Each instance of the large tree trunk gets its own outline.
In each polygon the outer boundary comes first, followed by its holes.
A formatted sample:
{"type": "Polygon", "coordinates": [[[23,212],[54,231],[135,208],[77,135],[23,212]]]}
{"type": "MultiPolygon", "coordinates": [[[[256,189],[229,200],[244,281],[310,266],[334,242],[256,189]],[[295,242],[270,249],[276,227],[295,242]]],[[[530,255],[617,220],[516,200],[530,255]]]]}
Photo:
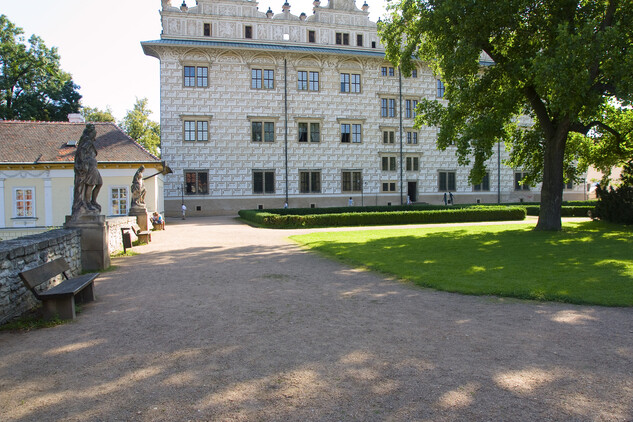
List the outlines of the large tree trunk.
{"type": "Polygon", "coordinates": [[[540,210],[538,222],[536,226],[536,230],[558,231],[562,230],[561,219],[561,212],[563,189],[563,175],[564,155],[567,137],[569,130],[569,125],[567,121],[558,125],[551,137],[545,140],[544,151],[543,184],[542,184],[540,210]]]}

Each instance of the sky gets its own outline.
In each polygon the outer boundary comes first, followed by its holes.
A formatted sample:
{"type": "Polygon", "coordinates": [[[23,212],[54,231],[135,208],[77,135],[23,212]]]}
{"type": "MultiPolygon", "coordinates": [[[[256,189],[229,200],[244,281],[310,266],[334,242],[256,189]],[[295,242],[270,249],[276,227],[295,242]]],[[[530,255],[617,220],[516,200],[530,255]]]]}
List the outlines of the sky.
{"type": "MultiPolygon", "coordinates": [[[[160,16],[161,0],[0,0],[0,14],[6,15],[11,22],[23,29],[27,39],[34,34],[43,39],[47,47],[58,47],[62,69],[71,74],[82,96],[82,106],[95,107],[104,110],[109,106],[118,122],[134,105],[137,98],[147,98],[153,119],[158,122],[160,108],[159,59],[144,55],[140,42],[159,39],[161,30],[160,16]]],[[[376,21],[385,13],[386,0],[367,0],[371,20],[376,21]]],[[[298,15],[303,12],[312,15],[312,0],[288,0],[291,6],[291,14],[298,15]]],[[[258,7],[260,11],[266,12],[269,6],[275,13],[280,13],[284,0],[261,0],[258,7]]],[[[172,0],[172,6],[180,6],[183,0],[172,0]]],[[[186,0],[188,6],[195,7],[195,0],[186,0]]],[[[357,7],[362,6],[364,0],[356,0],[357,7]]],[[[327,5],[327,0],[322,0],[322,6],[327,5]]]]}

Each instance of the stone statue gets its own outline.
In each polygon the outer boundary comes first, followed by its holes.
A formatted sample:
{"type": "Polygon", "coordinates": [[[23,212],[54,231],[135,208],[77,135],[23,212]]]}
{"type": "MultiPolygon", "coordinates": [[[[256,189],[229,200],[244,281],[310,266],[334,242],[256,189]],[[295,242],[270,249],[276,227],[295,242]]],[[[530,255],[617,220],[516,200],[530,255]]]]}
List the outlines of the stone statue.
{"type": "Polygon", "coordinates": [[[132,207],[136,207],[145,208],[145,204],[144,199],[146,194],[146,190],[144,186],[143,179],[143,172],[145,168],[142,164],[134,175],[131,187],[131,192],[132,196],[131,205],[132,207]]]}
{"type": "Polygon", "coordinates": [[[79,140],[75,154],[74,165],[74,194],[72,210],[72,217],[75,218],[82,214],[95,214],[100,213],[101,207],[97,202],[97,197],[103,183],[101,176],[97,167],[97,151],[94,143],[96,138],[96,130],[93,124],[87,124],[79,140]]]}

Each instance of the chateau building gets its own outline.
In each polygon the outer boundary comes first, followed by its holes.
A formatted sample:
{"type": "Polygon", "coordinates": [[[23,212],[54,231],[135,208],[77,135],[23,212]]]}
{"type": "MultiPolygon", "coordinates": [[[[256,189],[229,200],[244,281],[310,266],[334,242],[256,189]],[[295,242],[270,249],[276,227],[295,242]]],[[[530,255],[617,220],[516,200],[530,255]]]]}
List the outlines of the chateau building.
{"type": "MultiPolygon", "coordinates": [[[[315,0],[312,14],[294,15],[286,2],[279,13],[259,11],[255,0],[197,0],[195,7],[172,7],[169,1],[162,0],[162,38],[141,43],[145,54],[160,59],[161,119],[161,155],[174,172],[165,178],[165,213],[176,216],[183,200],[190,215],[226,214],[250,208],[311,207],[346,206],[351,197],[354,205],[382,205],[412,202],[442,203],[450,191],[456,203],[538,201],[540,188],[521,185],[522,171],[503,166],[504,148],[488,162],[489,173],[481,184],[474,186],[468,183],[469,168],[458,166],[453,147],[439,152],[435,146],[437,129],[432,127],[414,128],[415,108],[420,98],[443,98],[443,84],[423,62],[406,78],[385,58],[375,22],[370,21],[367,3],[358,8],[354,0],[331,0],[325,5],[315,0]]],[[[566,199],[584,199],[585,186],[567,186],[566,199]]]]}

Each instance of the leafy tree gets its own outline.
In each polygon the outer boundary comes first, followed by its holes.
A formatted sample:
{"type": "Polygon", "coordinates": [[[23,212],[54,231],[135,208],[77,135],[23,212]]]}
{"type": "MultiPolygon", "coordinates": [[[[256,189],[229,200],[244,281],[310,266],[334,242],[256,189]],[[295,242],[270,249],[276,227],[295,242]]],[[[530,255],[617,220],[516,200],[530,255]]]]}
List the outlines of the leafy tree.
{"type": "Polygon", "coordinates": [[[148,102],[147,98],[137,99],[133,109],[128,111],[120,125],[129,136],[137,141],[150,152],[156,156],[160,156],[160,125],[156,122],[148,119],[152,111],[148,109],[148,102]]]}
{"type": "Polygon", "coordinates": [[[81,112],[82,115],[87,122],[115,122],[116,120],[112,113],[112,110],[108,106],[105,111],[98,108],[82,107],[81,112]]]}
{"type": "Polygon", "coordinates": [[[379,28],[390,61],[400,66],[405,75],[409,74],[416,58],[425,61],[445,84],[445,101],[425,100],[420,102],[417,124],[439,126],[437,145],[441,150],[453,143],[457,146],[458,161],[462,166],[472,164],[471,180],[476,183],[485,173],[485,161],[491,157],[494,145],[501,140],[511,152],[510,165],[530,171],[527,182],[542,181],[541,204],[537,230],[560,230],[563,181],[575,177],[580,159],[586,164],[601,158],[600,147],[593,145],[603,143],[602,154],[616,149],[630,141],[630,133],[621,133],[633,96],[633,0],[400,0],[390,8],[390,17],[379,28]]]}
{"type": "Polygon", "coordinates": [[[633,224],[633,159],[623,166],[623,168],[620,185],[615,188],[608,186],[603,187],[598,185],[596,191],[599,200],[594,210],[593,217],[612,222],[629,225],[633,224]]]}
{"type": "Polygon", "coordinates": [[[34,35],[29,38],[27,47],[23,34],[23,30],[9,21],[5,15],[0,15],[0,119],[59,121],[66,120],[68,113],[75,113],[79,110],[81,95],[76,91],[80,88],[75,85],[70,74],[61,70],[59,62],[60,58],[55,47],[48,49],[41,38],[34,35]]]}

